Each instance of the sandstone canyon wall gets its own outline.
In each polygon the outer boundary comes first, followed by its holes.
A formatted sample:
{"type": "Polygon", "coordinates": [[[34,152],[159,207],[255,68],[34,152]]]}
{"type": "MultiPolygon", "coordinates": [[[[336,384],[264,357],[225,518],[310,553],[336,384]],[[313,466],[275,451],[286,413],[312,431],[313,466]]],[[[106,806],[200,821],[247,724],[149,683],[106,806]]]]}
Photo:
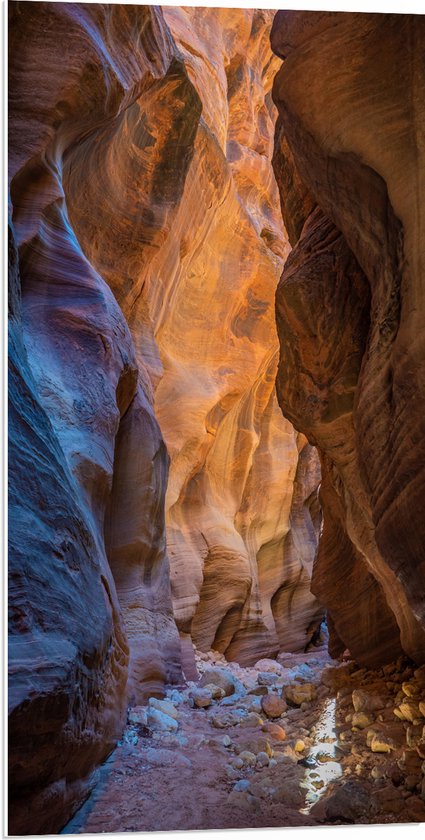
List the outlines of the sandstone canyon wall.
{"type": "Polygon", "coordinates": [[[189,635],[200,649],[215,649],[248,663],[283,649],[303,649],[321,612],[309,588],[318,524],[317,488],[320,470],[315,452],[280,414],[274,391],[278,347],[274,319],[274,291],[288,249],[278,207],[278,194],[271,167],[275,114],[270,87],[280,61],[271,54],[269,36],[273,12],[171,7],[162,10],[176,49],[165,84],[152,88],[135,102],[118,123],[89,135],[70,160],[65,173],[69,217],[85,253],[112,289],[130,326],[138,360],[148,371],[155,393],[155,410],[171,459],[166,505],[167,535],[175,619],[183,636],[189,635]],[[302,486],[296,466],[303,450],[302,486]],[[296,485],[298,514],[291,507],[296,485]],[[116,208],[112,229],[109,208],[116,208]]]}
{"type": "Polygon", "coordinates": [[[112,748],[122,728],[126,707],[181,679],[179,634],[191,637],[200,648],[214,647],[245,663],[281,649],[303,649],[322,613],[308,588],[320,519],[317,497],[319,465],[314,447],[282,417],[273,392],[279,348],[274,323],[274,290],[288,250],[271,169],[274,111],[269,90],[279,62],[269,51],[270,12],[70,4],[18,3],[10,4],[10,250],[10,673],[11,833],[50,832],[60,829],[94,782],[94,769],[112,748]]]}
{"type": "Polygon", "coordinates": [[[277,388],[282,411],[321,453],[323,480],[321,490],[324,525],[313,573],[312,589],[327,607],[331,621],[331,651],[339,654],[346,646],[359,661],[370,666],[392,659],[401,648],[417,662],[425,661],[425,523],[421,503],[425,480],[424,390],[425,383],[424,278],[423,184],[425,169],[423,135],[425,122],[424,73],[425,19],[419,16],[278,12],[271,33],[272,49],[285,60],[275,80],[273,96],[279,111],[275,142],[274,166],[281,193],[282,210],[293,247],[277,290],[276,307],[280,354],[277,388]]]}
{"type": "Polygon", "coordinates": [[[136,357],[129,329],[111,290],[84,254],[69,221],[64,182],[67,160],[85,135],[120,118],[143,86],[165,76],[172,58],[173,44],[160,14],[148,8],[78,7],[72,5],[16,4],[10,9],[10,192],[13,224],[11,252],[15,293],[13,297],[10,394],[10,536],[11,676],[9,733],[11,752],[10,777],[12,832],[57,830],[87,791],[94,767],[111,750],[123,726],[128,696],[161,693],[163,684],[180,678],[179,639],[173,618],[163,524],[163,509],[168,459],[153,409],[147,376],[136,357]],[[125,557],[119,554],[125,536],[125,557]],[[130,640],[130,673],[127,681],[130,640]]]}

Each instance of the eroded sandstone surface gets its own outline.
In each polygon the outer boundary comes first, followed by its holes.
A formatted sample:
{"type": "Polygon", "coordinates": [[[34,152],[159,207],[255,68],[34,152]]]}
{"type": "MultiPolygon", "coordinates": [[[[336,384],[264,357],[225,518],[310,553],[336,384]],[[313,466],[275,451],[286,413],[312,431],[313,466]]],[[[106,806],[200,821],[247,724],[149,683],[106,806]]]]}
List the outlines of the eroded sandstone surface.
{"type": "Polygon", "coordinates": [[[323,481],[321,491],[324,525],[313,573],[312,589],[329,609],[332,650],[335,656],[347,647],[360,662],[372,666],[393,658],[395,650],[403,650],[419,663],[425,660],[424,564],[425,524],[420,502],[425,480],[423,391],[425,382],[423,311],[424,238],[421,205],[425,167],[423,155],[424,97],[423,48],[425,33],[423,16],[279,12],[274,21],[271,39],[273,49],[284,61],[274,83],[274,99],[279,110],[274,159],[283,213],[293,248],[284,270],[276,296],[277,325],[280,338],[280,355],[277,385],[279,402],[284,413],[321,451],[323,481]]]}
{"type": "Polygon", "coordinates": [[[275,113],[270,89],[280,61],[270,51],[271,12],[45,3],[10,4],[10,353],[10,667],[10,831],[16,833],[57,831],[93,785],[95,767],[109,753],[122,729],[126,707],[164,693],[164,685],[178,682],[194,668],[191,635],[200,649],[218,648],[230,658],[251,663],[280,649],[303,650],[323,614],[309,585],[320,520],[317,491],[321,471],[315,449],[282,415],[273,392],[279,350],[274,320],[274,290],[288,251],[271,164],[275,113]]]}
{"type": "Polygon", "coordinates": [[[111,290],[84,253],[69,220],[64,174],[72,162],[72,152],[87,134],[120,118],[144,84],[167,72],[173,48],[162,16],[149,8],[81,7],[65,4],[15,4],[10,9],[10,177],[12,264],[14,282],[11,355],[10,474],[10,535],[11,679],[9,724],[11,816],[10,830],[14,833],[57,830],[93,782],[93,768],[108,754],[121,730],[128,698],[163,692],[163,683],[181,679],[179,639],[172,612],[163,520],[168,458],[153,408],[148,378],[136,356],[129,328],[111,290]]]}
{"type": "Polygon", "coordinates": [[[224,808],[220,826],[423,819],[423,672],[414,665],[424,661],[424,526],[420,503],[424,480],[422,278],[423,22],[403,16],[278,13],[270,36],[273,12],[74,4],[16,3],[10,5],[10,642],[10,833],[53,832],[62,827],[96,782],[98,766],[113,750],[130,709],[124,740],[102,771],[102,784],[74,825],[87,830],[117,829],[158,828],[158,800],[149,796],[160,776],[169,796],[161,794],[162,828],[218,827],[215,812],[224,808]],[[327,672],[328,653],[279,654],[304,650],[322,620],[323,603],[328,611],[331,656],[349,654],[371,671],[348,666],[327,672]],[[208,787],[203,814],[185,806],[194,787],[200,800],[208,787]],[[327,730],[331,714],[337,739],[327,730]]]}
{"type": "Polygon", "coordinates": [[[274,316],[274,292],[289,248],[278,208],[278,193],[271,166],[276,111],[271,100],[271,84],[280,62],[270,51],[269,37],[273,12],[167,7],[162,11],[173,40],[175,55],[165,78],[140,96],[116,122],[94,132],[69,157],[65,175],[68,208],[73,227],[86,255],[112,288],[130,327],[138,359],[147,370],[154,389],[155,412],[171,459],[166,502],[167,543],[170,560],[174,615],[183,637],[190,634],[200,649],[218,648],[229,657],[246,663],[282,649],[303,650],[322,614],[309,586],[320,518],[316,493],[321,471],[315,450],[282,418],[274,393],[278,348],[274,316]]]}

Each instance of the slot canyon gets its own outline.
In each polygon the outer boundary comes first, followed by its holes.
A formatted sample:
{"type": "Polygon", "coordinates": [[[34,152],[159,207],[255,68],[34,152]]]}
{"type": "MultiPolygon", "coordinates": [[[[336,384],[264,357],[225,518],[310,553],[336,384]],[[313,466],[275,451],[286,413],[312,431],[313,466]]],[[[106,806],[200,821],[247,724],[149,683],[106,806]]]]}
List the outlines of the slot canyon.
{"type": "Polygon", "coordinates": [[[425,17],[410,15],[47,2],[10,2],[9,9],[9,829],[11,835],[425,822],[425,427],[425,219],[420,197],[425,188],[425,17]]]}

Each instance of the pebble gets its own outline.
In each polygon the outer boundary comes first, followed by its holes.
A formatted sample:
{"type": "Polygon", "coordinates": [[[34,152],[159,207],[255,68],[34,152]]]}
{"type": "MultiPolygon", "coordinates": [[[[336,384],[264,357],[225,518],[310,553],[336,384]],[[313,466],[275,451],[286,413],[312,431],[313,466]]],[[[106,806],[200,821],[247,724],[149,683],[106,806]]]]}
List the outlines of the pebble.
{"type": "Polygon", "coordinates": [[[283,763],[287,763],[288,761],[288,756],[283,752],[279,751],[275,751],[273,757],[277,764],[283,763]]]}
{"type": "MultiPolygon", "coordinates": [[[[315,759],[312,757],[304,757],[298,761],[298,764],[305,767],[310,768],[316,767],[317,763],[315,759]]],[[[311,773],[311,778],[318,777],[319,774],[315,773],[311,773]]]]}
{"type": "Polygon", "coordinates": [[[286,738],[286,733],[284,729],[278,724],[271,721],[268,721],[262,725],[261,730],[266,733],[270,735],[270,737],[277,741],[284,741],[286,738]]]}
{"type": "Polygon", "coordinates": [[[205,708],[210,707],[213,701],[213,697],[211,691],[206,687],[204,688],[197,688],[192,690],[189,695],[190,699],[192,700],[195,707],[200,708],[205,708]]]}
{"type": "Polygon", "coordinates": [[[406,743],[408,747],[416,748],[419,744],[423,737],[423,733],[424,727],[421,725],[411,725],[407,727],[406,734],[406,743]]]}
{"type": "Polygon", "coordinates": [[[409,791],[415,791],[421,784],[422,779],[418,776],[412,775],[410,775],[405,778],[404,784],[405,788],[409,791]]]}
{"type": "Polygon", "coordinates": [[[118,743],[119,746],[122,746],[124,743],[127,744],[135,746],[138,744],[138,740],[139,740],[138,736],[134,730],[124,732],[123,740],[118,743]]]}
{"type": "Polygon", "coordinates": [[[204,690],[206,690],[210,692],[213,699],[216,700],[220,700],[225,697],[225,693],[223,689],[219,686],[212,684],[206,684],[208,685],[204,686],[204,690]]]}
{"type": "Polygon", "coordinates": [[[203,651],[198,651],[196,654],[196,658],[200,659],[202,661],[210,661],[210,654],[202,652],[203,651]]]}
{"type": "Polygon", "coordinates": [[[417,719],[421,717],[421,713],[418,702],[410,698],[405,697],[398,706],[393,709],[394,713],[399,719],[408,721],[412,723],[417,719]]]}
{"type": "Polygon", "coordinates": [[[239,758],[242,760],[243,765],[250,767],[251,767],[255,766],[256,760],[256,755],[250,751],[244,750],[239,754],[239,758]]]}
{"type": "Polygon", "coordinates": [[[271,672],[263,672],[258,674],[257,679],[258,685],[263,686],[270,686],[274,685],[279,678],[278,674],[271,672]]]}
{"type": "Polygon", "coordinates": [[[248,695],[259,696],[263,696],[267,694],[268,694],[268,690],[267,686],[263,685],[258,685],[248,690],[248,695]]]}
{"type": "Polygon", "coordinates": [[[417,683],[411,682],[403,682],[401,687],[403,692],[406,696],[411,698],[420,695],[421,691],[420,687],[417,683]]]}
{"type": "Polygon", "coordinates": [[[146,706],[138,706],[129,710],[128,715],[128,721],[133,724],[138,723],[142,725],[147,726],[148,722],[148,710],[146,706]]]}
{"type": "Polygon", "coordinates": [[[263,672],[273,672],[271,673],[281,674],[283,670],[282,666],[275,660],[265,658],[258,661],[254,666],[256,670],[263,672]]]}
{"type": "Polygon", "coordinates": [[[247,728],[257,726],[261,726],[264,724],[264,720],[255,712],[249,712],[245,718],[241,721],[240,726],[243,728],[247,728]]]}
{"type": "Polygon", "coordinates": [[[178,705],[184,702],[184,697],[182,693],[175,689],[171,689],[173,690],[167,691],[167,696],[172,703],[178,705]]]}
{"type": "Polygon", "coordinates": [[[236,791],[241,792],[249,790],[250,784],[249,780],[243,779],[242,779],[235,783],[233,790],[236,791]]]}
{"type": "Polygon", "coordinates": [[[247,697],[243,699],[248,702],[245,703],[247,710],[261,714],[262,710],[261,701],[261,697],[257,696],[252,697],[247,697]]]}
{"type": "Polygon", "coordinates": [[[157,748],[150,748],[143,752],[143,757],[149,764],[161,767],[167,766],[178,767],[185,767],[189,768],[192,767],[192,763],[190,759],[173,750],[157,748]]]}
{"type": "Polygon", "coordinates": [[[403,752],[400,759],[397,760],[397,764],[400,769],[408,774],[420,772],[421,764],[421,759],[416,751],[417,750],[403,750],[403,752]]]}
{"type": "Polygon", "coordinates": [[[273,750],[268,740],[264,737],[260,737],[256,738],[252,738],[241,741],[236,744],[235,747],[236,752],[239,754],[244,751],[248,751],[256,755],[260,752],[266,752],[269,757],[272,757],[273,753],[273,750]]]}
{"type": "Polygon", "coordinates": [[[363,730],[369,726],[373,723],[373,716],[362,711],[360,712],[356,712],[353,714],[351,722],[353,727],[363,730]]]}
{"type": "Polygon", "coordinates": [[[237,709],[232,711],[225,710],[221,710],[211,715],[210,720],[213,727],[222,729],[228,727],[235,726],[240,723],[242,719],[247,715],[244,709],[237,709]]]}

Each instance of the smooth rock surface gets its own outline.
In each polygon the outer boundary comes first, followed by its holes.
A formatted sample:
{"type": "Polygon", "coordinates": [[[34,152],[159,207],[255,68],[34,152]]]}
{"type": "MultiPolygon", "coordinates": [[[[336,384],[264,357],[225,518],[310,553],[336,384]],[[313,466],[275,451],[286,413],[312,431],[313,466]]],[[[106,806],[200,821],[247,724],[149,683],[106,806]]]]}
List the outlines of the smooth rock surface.
{"type": "MultiPolygon", "coordinates": [[[[70,175],[85,159],[85,184],[89,182],[90,160],[86,154],[87,136],[106,139],[129,113],[142,88],[164,84],[176,50],[160,11],[151,7],[18,3],[10,5],[9,126],[10,203],[16,249],[11,250],[12,319],[10,396],[11,482],[10,533],[11,676],[10,709],[10,832],[57,832],[93,784],[93,768],[110,752],[123,726],[126,703],[164,692],[164,683],[180,679],[179,640],[172,612],[168,560],[165,549],[164,508],[168,458],[153,408],[152,391],[143,362],[137,355],[128,325],[107,281],[77,235],[71,219],[73,201],[70,175]]],[[[100,224],[100,207],[91,204],[91,214],[100,224]]],[[[78,190],[83,210],[84,190],[78,190]]]]}
{"type": "Polygon", "coordinates": [[[276,694],[267,694],[261,698],[261,708],[266,715],[270,718],[276,718],[280,717],[285,710],[286,706],[285,700],[276,694]]]}
{"type": "Polygon", "coordinates": [[[272,49],[285,60],[274,82],[273,97],[279,111],[274,160],[283,213],[294,249],[289,256],[277,291],[276,306],[280,351],[277,390],[283,413],[320,449],[322,464],[321,502],[325,521],[313,573],[312,589],[328,609],[331,652],[335,657],[348,648],[359,662],[371,666],[391,661],[401,648],[420,664],[425,656],[424,542],[425,526],[421,503],[425,482],[424,386],[425,372],[424,297],[422,287],[425,240],[421,208],[424,144],[419,140],[425,121],[423,58],[425,23],[423,16],[284,11],[276,14],[271,35],[272,49]]]}
{"type": "Polygon", "coordinates": [[[303,651],[323,613],[308,587],[320,521],[317,493],[320,471],[316,452],[280,413],[274,391],[278,344],[274,321],[274,290],[288,249],[271,168],[275,112],[270,87],[279,63],[269,49],[272,12],[173,8],[126,5],[21,2],[9,5],[9,124],[11,240],[10,257],[10,535],[11,676],[10,713],[11,833],[57,832],[93,784],[93,771],[121,734],[127,703],[136,706],[182,679],[180,649],[187,679],[197,679],[189,638],[247,662],[278,653],[280,645],[303,651]]]}

